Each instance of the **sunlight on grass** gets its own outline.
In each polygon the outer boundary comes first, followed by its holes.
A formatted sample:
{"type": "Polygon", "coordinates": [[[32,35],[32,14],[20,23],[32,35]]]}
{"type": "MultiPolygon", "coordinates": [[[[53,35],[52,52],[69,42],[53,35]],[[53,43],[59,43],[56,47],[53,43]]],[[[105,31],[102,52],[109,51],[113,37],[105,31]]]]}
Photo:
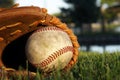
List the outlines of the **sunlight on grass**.
{"type": "MultiPolygon", "coordinates": [[[[37,74],[35,78],[33,79],[36,80],[119,80],[120,78],[120,54],[119,52],[115,52],[110,54],[106,52],[102,54],[100,54],[96,52],[80,52],[79,56],[78,61],[73,68],[69,71],[62,72],[60,71],[56,71],[52,73],[50,73],[52,74],[46,77],[43,77],[41,73],[38,71],[37,70],[37,74]]],[[[24,78],[24,79],[20,76],[16,77],[17,79],[18,80],[27,80],[27,78],[24,78]]],[[[13,78],[9,79],[12,80],[12,79],[13,78]]]]}

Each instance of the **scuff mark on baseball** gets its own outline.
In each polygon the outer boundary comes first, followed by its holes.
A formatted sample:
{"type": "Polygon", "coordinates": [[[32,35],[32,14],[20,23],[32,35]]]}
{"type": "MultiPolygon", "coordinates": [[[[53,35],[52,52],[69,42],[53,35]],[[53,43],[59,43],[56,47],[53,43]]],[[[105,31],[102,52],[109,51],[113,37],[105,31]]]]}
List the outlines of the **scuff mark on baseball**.
{"type": "Polygon", "coordinates": [[[72,58],[73,54],[74,51],[73,46],[71,39],[70,39],[68,34],[61,29],[53,26],[48,26],[50,27],[42,27],[33,33],[29,38],[26,44],[26,55],[29,62],[36,67],[40,69],[44,72],[47,72],[52,71],[56,69],[62,69],[69,63],[72,58]]]}

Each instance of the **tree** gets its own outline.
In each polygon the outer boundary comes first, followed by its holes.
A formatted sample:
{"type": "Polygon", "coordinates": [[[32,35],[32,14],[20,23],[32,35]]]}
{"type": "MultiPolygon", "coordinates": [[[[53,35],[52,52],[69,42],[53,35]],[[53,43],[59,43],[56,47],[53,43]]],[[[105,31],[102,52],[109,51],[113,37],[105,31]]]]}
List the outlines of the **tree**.
{"type": "Polygon", "coordinates": [[[96,6],[96,0],[65,0],[66,3],[67,1],[67,3],[72,5],[69,9],[61,8],[62,13],[62,17],[66,17],[67,21],[71,21],[77,23],[87,23],[96,22],[98,18],[99,14],[99,7],[96,6]]]}
{"type": "Polygon", "coordinates": [[[5,8],[7,8],[13,5],[14,4],[14,0],[0,0],[0,7],[5,8]]]}
{"type": "MultiPolygon", "coordinates": [[[[115,5],[112,4],[117,3],[118,4],[118,7],[120,6],[120,0],[101,0],[101,22],[102,22],[102,31],[105,32],[107,30],[105,29],[105,23],[106,23],[116,18],[117,15],[117,13],[113,11],[115,10],[115,8],[118,8],[116,7],[114,8],[114,10],[112,9],[114,6],[117,6],[116,4],[115,5]],[[107,8],[107,10],[105,11],[105,10],[102,10],[102,7],[104,4],[107,4],[109,8],[107,8]],[[107,22],[106,22],[107,21],[107,22]]],[[[119,9],[120,9],[120,8],[118,9],[120,11],[119,9]]]]}
{"type": "Polygon", "coordinates": [[[119,2],[120,4],[120,0],[101,0],[101,4],[108,3],[106,4],[111,5],[115,2],[119,2]]]}
{"type": "Polygon", "coordinates": [[[90,24],[93,22],[96,22],[99,16],[99,13],[100,9],[101,8],[97,7],[96,2],[96,0],[63,0],[70,5],[72,6],[67,9],[65,8],[61,8],[61,12],[62,12],[60,17],[64,22],[69,23],[75,23],[75,26],[79,26],[80,28],[81,24],[85,23],[90,24]]]}

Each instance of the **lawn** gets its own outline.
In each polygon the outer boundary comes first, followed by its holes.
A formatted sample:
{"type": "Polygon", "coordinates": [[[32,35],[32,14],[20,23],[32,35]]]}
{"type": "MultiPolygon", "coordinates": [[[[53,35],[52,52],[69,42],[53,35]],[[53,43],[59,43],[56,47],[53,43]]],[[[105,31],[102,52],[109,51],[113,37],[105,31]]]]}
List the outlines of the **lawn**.
{"type": "MultiPolygon", "coordinates": [[[[37,72],[37,76],[33,79],[36,80],[120,80],[120,52],[108,53],[106,52],[102,54],[95,52],[80,52],[79,55],[78,62],[76,64],[71,70],[67,72],[63,72],[57,71],[51,74],[51,75],[47,77],[44,77],[40,74],[42,73],[37,72]]],[[[28,77],[27,77],[23,79],[21,78],[23,77],[19,76],[15,78],[17,79],[15,80],[28,80],[28,77]]],[[[12,78],[9,80],[13,80],[12,78]]]]}

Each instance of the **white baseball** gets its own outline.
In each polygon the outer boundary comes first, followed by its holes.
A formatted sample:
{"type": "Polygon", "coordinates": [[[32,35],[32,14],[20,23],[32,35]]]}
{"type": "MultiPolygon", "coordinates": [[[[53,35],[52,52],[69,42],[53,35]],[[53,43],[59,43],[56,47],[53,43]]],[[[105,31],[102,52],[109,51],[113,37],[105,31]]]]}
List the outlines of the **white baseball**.
{"type": "Polygon", "coordinates": [[[42,27],[33,33],[29,38],[26,45],[26,54],[28,61],[36,67],[40,68],[43,72],[54,71],[52,70],[59,69],[63,69],[70,61],[73,55],[73,45],[70,38],[69,38],[68,34],[61,29],[56,27],[50,26],[48,27],[42,27]]]}

